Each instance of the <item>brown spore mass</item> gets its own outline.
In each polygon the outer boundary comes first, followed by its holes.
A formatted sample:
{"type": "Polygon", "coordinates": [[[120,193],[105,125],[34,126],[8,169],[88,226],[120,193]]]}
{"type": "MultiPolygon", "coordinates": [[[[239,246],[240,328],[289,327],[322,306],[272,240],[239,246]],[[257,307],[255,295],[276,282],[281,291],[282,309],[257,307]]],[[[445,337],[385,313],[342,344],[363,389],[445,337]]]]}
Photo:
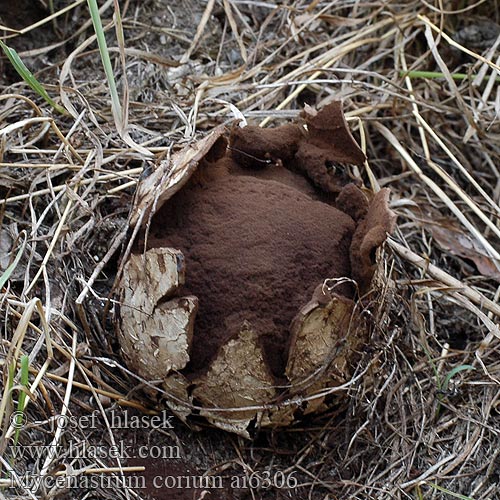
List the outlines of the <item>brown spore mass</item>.
{"type": "Polygon", "coordinates": [[[201,370],[214,355],[217,348],[232,336],[237,335],[246,320],[260,335],[273,372],[277,374],[284,369],[284,353],[287,342],[289,324],[301,306],[309,300],[316,286],[327,277],[350,276],[349,250],[354,224],[350,217],[327,204],[312,200],[298,190],[275,181],[262,180],[248,176],[228,176],[203,187],[197,187],[179,193],[162,213],[162,244],[180,249],[186,257],[186,282],[184,292],[196,295],[200,299],[190,369],[201,370]]]}
{"type": "MultiPolygon", "coordinates": [[[[181,294],[195,294],[199,300],[190,362],[187,369],[190,373],[202,372],[227,340],[237,335],[246,322],[259,334],[268,365],[278,380],[283,376],[287,358],[290,323],[303,305],[310,301],[315,290],[326,278],[351,277],[351,246],[357,220],[366,212],[366,200],[358,188],[352,186],[342,202],[347,214],[331,204],[320,201],[322,191],[336,194],[342,191],[342,181],[325,167],[325,163],[337,161],[339,141],[326,141],[325,128],[335,129],[330,116],[322,110],[326,126],[322,126],[317,116],[305,116],[309,130],[297,124],[268,129],[233,127],[227,152],[218,146],[218,154],[208,154],[186,187],[171,198],[155,215],[147,247],[172,247],[182,250],[186,259],[186,282],[181,294]]],[[[342,151],[342,162],[358,163],[364,161],[364,155],[349,144],[342,151]]],[[[335,291],[349,295],[354,291],[346,286],[335,291]]]]}

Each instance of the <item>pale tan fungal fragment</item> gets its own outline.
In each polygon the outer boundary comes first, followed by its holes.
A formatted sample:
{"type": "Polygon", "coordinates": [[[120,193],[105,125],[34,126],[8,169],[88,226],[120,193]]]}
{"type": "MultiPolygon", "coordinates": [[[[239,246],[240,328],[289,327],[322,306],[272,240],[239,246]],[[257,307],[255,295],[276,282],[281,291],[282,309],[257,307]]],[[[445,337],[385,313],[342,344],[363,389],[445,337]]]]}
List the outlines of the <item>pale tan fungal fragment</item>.
{"type": "Polygon", "coordinates": [[[276,395],[274,380],[267,368],[261,348],[258,342],[258,337],[249,324],[245,324],[238,337],[224,345],[215,360],[213,360],[207,373],[196,381],[193,396],[207,409],[200,412],[210,422],[216,426],[248,437],[246,429],[251,421],[261,412],[254,408],[272,401],[276,395]],[[224,408],[242,408],[237,411],[214,411],[209,408],[219,409],[224,408]],[[255,407],[246,412],[245,407],[255,407]]]}
{"type": "Polygon", "coordinates": [[[120,319],[119,337],[124,355],[132,368],[136,370],[145,379],[162,380],[172,372],[183,369],[189,361],[189,351],[192,340],[194,319],[197,309],[198,299],[193,296],[179,297],[160,302],[175,292],[184,281],[184,261],[181,251],[165,248],[149,250],[142,255],[132,255],[124,267],[121,284],[120,319]]]}

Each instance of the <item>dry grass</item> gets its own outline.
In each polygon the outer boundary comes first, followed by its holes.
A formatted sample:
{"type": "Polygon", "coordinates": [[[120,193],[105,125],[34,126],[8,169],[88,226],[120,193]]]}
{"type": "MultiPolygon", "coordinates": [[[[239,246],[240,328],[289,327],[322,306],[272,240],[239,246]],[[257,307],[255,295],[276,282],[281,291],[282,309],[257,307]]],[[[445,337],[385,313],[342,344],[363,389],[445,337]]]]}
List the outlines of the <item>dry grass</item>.
{"type": "MultiPolygon", "coordinates": [[[[318,105],[341,97],[356,134],[365,142],[369,163],[362,175],[373,188],[390,187],[400,226],[385,250],[387,273],[396,285],[395,306],[376,332],[358,370],[370,373],[349,388],[347,403],[330,414],[282,432],[264,434],[251,444],[210,430],[198,435],[177,423],[173,434],[183,445],[185,459],[194,461],[204,473],[224,474],[276,470],[295,472],[301,483],[295,493],[275,488],[247,493],[255,498],[368,499],[495,498],[500,487],[499,448],[500,421],[499,284],[500,113],[498,2],[430,1],[295,1],[289,3],[220,1],[188,2],[175,7],[161,0],[122,4],[128,91],[128,119],[130,136],[158,159],[217,124],[242,114],[247,120],[272,125],[297,114],[303,102],[318,105]],[[412,71],[440,71],[442,78],[411,78],[412,71]],[[474,38],[462,27],[465,17],[481,36],[474,38]],[[446,375],[466,364],[476,368],[456,372],[447,385],[446,375]]],[[[70,474],[125,470],[120,460],[45,455],[42,459],[12,459],[9,454],[13,431],[8,415],[15,409],[8,396],[8,367],[24,353],[29,354],[31,374],[22,444],[69,446],[68,434],[53,416],[100,412],[103,428],[98,436],[76,429],[70,437],[80,444],[98,439],[111,444],[122,438],[103,417],[118,403],[143,411],[154,408],[133,389],[139,381],[121,364],[106,307],[134,188],[155,162],[123,142],[116,130],[105,83],[84,3],[76,1],[68,12],[49,16],[18,34],[4,30],[10,44],[29,39],[20,55],[36,69],[49,94],[68,110],[60,116],[22,83],[7,84],[7,72],[0,98],[0,245],[3,270],[14,259],[26,233],[24,253],[0,295],[2,320],[0,363],[4,373],[0,410],[3,432],[0,442],[0,495],[10,495],[6,471],[70,474]],[[45,31],[61,34],[57,42],[39,35],[45,31]]],[[[92,498],[135,498],[138,494],[125,488],[93,491],[92,498]]],[[[113,47],[112,0],[101,11],[113,47]]],[[[44,491],[19,490],[23,498],[42,498],[44,491]]],[[[116,73],[123,96],[123,70],[117,62],[116,73]]],[[[55,1],[57,9],[71,4],[55,1]]]]}

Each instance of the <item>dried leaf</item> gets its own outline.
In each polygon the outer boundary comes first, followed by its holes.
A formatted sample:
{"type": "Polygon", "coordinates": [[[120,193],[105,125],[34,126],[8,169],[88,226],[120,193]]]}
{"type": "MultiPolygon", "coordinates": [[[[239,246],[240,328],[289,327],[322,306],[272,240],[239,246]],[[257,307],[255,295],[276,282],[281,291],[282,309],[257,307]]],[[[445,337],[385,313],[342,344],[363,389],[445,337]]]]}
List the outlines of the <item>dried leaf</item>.
{"type": "Polygon", "coordinates": [[[430,226],[434,238],[441,248],[453,255],[456,255],[471,260],[476,266],[478,270],[482,275],[493,278],[500,282],[500,262],[497,262],[486,254],[482,246],[468,235],[464,233],[457,228],[450,225],[447,226],[434,224],[430,226]]]}

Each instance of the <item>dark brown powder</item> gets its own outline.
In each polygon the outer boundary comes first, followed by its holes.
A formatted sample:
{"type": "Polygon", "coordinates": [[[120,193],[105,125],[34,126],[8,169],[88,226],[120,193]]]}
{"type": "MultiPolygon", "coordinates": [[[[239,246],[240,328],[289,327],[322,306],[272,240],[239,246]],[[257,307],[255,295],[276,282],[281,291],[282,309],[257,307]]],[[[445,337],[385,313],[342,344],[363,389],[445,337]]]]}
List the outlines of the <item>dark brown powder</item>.
{"type": "Polygon", "coordinates": [[[244,321],[248,321],[261,337],[273,373],[278,376],[283,373],[290,322],[298,311],[311,297],[314,290],[324,279],[350,275],[349,248],[354,227],[353,219],[330,205],[313,200],[293,187],[271,180],[262,180],[248,176],[227,175],[208,184],[181,191],[158,213],[151,246],[170,246],[182,250],[186,258],[187,277],[184,291],[199,297],[199,310],[195,325],[195,333],[190,370],[197,371],[202,369],[226,340],[239,332],[244,321]]]}

